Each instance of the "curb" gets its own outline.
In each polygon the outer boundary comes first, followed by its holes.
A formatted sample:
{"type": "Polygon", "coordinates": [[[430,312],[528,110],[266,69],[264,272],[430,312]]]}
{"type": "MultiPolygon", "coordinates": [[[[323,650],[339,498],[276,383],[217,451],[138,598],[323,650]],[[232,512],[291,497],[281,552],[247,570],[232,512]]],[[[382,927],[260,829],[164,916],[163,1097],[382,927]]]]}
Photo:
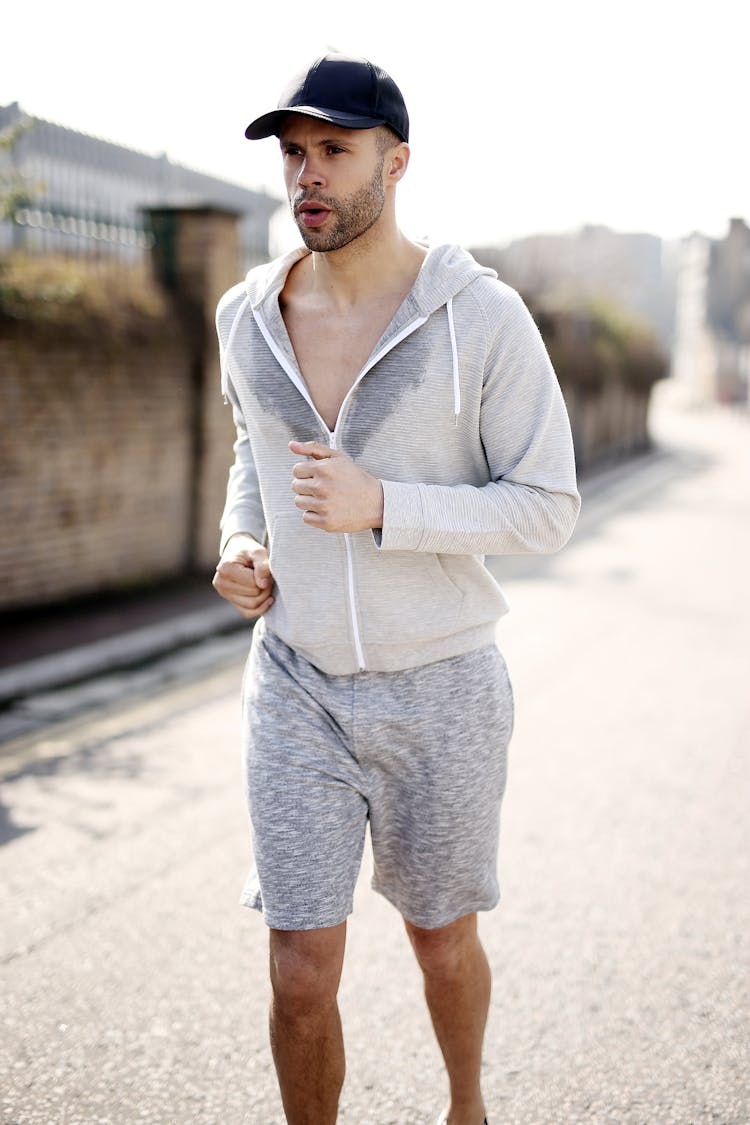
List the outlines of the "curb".
{"type": "Polygon", "coordinates": [[[27,661],[0,671],[0,706],[42,691],[57,688],[109,672],[130,668],[180,648],[188,646],[216,634],[233,632],[248,625],[231,606],[220,604],[207,609],[185,613],[158,624],[140,627],[108,638],[63,650],[57,653],[27,661]]]}

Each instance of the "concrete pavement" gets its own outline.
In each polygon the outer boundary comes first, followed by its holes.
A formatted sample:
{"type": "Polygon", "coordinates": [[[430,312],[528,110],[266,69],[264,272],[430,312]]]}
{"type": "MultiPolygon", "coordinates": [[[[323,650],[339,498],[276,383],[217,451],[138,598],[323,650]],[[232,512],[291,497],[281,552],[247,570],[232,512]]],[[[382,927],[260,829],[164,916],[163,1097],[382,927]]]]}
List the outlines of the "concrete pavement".
{"type": "MultiPolygon", "coordinates": [[[[481,921],[495,978],[484,1075],[492,1125],[548,1125],[593,1122],[746,1125],[750,1118],[750,884],[747,810],[750,793],[749,605],[746,593],[750,539],[749,423],[746,415],[683,412],[668,404],[656,413],[655,431],[664,451],[630,477],[615,473],[592,490],[574,543],[553,559],[496,561],[514,608],[498,632],[514,681],[518,709],[502,835],[503,905],[481,921]]],[[[261,921],[235,905],[248,859],[237,745],[240,658],[210,672],[92,712],[6,744],[1,760],[3,809],[2,972],[4,1003],[0,1057],[3,1120],[19,1125],[111,1123],[277,1125],[282,1119],[265,1035],[266,937],[261,921]]],[[[360,1125],[432,1125],[444,1100],[443,1080],[416,974],[396,913],[367,887],[368,857],[357,895],[340,998],[350,1059],[340,1121],[360,1125]]]]}

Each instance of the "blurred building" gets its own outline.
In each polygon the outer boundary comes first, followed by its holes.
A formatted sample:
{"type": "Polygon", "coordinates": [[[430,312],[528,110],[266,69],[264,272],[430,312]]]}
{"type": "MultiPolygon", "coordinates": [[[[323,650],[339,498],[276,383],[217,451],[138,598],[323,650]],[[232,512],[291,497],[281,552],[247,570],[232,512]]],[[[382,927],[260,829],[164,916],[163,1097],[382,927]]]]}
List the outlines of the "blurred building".
{"type": "Polygon", "coordinates": [[[143,208],[166,207],[218,207],[240,215],[239,236],[240,266],[245,270],[269,257],[269,222],[282,203],[278,199],[172,163],[165,155],[154,157],[61,126],[27,116],[17,103],[0,108],[0,136],[15,137],[13,144],[0,150],[0,169],[4,182],[14,184],[16,200],[13,217],[0,219],[0,253],[22,248],[31,252],[115,256],[134,261],[147,255],[151,237],[143,216],[143,208]]]}
{"type": "Polygon", "coordinates": [[[604,226],[588,225],[575,232],[534,235],[516,240],[501,248],[477,248],[473,251],[480,261],[496,269],[503,280],[525,294],[556,304],[576,303],[580,298],[609,299],[652,327],[663,346],[669,350],[673,331],[674,269],[672,248],[656,236],[646,233],[621,233],[604,226]]]}
{"type": "Polygon", "coordinates": [[[712,240],[700,234],[692,235],[681,244],[677,276],[675,310],[675,339],[673,353],[672,374],[682,385],[688,397],[696,402],[715,401],[746,404],[750,402],[750,228],[742,218],[732,218],[726,236],[720,240],[712,240]]]}

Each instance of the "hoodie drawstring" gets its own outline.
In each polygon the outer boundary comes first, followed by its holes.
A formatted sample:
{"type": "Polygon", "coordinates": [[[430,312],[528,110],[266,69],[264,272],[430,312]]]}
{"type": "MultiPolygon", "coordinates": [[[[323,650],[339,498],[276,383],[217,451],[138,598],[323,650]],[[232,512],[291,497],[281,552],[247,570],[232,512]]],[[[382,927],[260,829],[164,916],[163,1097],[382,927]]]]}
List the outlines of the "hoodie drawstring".
{"type": "Polygon", "coordinates": [[[451,296],[447,303],[447,313],[448,319],[452,353],[455,424],[457,424],[461,408],[461,401],[460,390],[458,357],[456,335],[453,314],[453,299],[451,296]]]}
{"type": "Polygon", "coordinates": [[[225,405],[229,403],[228,392],[228,383],[229,377],[228,370],[230,353],[240,320],[251,298],[248,293],[244,298],[240,305],[232,323],[226,346],[226,348],[222,350],[220,359],[221,375],[221,389],[225,405]]]}

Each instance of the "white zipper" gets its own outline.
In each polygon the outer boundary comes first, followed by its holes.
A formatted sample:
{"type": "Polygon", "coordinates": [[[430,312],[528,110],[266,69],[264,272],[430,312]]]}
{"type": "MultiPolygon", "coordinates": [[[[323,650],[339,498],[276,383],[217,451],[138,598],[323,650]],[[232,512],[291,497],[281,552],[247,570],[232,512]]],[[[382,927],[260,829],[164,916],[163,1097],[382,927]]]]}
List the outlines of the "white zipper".
{"type": "MultiPolygon", "coordinates": [[[[349,605],[355,651],[357,659],[359,671],[365,671],[366,667],[356,606],[353,557],[353,552],[350,533],[343,533],[347,559],[347,570],[349,605]]],[[[336,449],[336,431],[331,435],[330,444],[331,449],[336,449]]]]}
{"type": "Polygon", "coordinates": [[[344,532],[344,538],[347,556],[347,563],[351,620],[356,654],[359,667],[359,671],[366,671],[366,664],[362,646],[356,605],[353,563],[353,554],[350,535],[344,532]]]}
{"type": "MultiPolygon", "coordinates": [[[[427,318],[423,317],[412,322],[392,339],[383,349],[371,358],[361,371],[342,401],[330,442],[331,448],[337,448],[337,440],[345,409],[352,394],[367,372],[389,351],[419,327],[426,322],[427,318]]],[[[344,533],[347,558],[350,610],[355,649],[360,672],[367,670],[361,640],[356,603],[356,592],[354,580],[353,553],[350,534],[344,533]]]]}
{"type": "MultiPolygon", "coordinates": [[[[329,429],[314,405],[306,384],[279,348],[261,316],[259,309],[253,307],[253,315],[260,330],[270,349],[282,368],[302,395],[312,410],[328,437],[328,443],[331,449],[336,449],[340,426],[348,402],[354,391],[368,371],[399,343],[427,321],[427,317],[418,318],[411,322],[394,337],[366,363],[342,401],[333,432],[329,429]]],[[[359,671],[365,671],[366,667],[356,605],[356,594],[354,578],[353,551],[350,533],[343,533],[347,558],[348,589],[350,613],[355,650],[359,671]]]]}

